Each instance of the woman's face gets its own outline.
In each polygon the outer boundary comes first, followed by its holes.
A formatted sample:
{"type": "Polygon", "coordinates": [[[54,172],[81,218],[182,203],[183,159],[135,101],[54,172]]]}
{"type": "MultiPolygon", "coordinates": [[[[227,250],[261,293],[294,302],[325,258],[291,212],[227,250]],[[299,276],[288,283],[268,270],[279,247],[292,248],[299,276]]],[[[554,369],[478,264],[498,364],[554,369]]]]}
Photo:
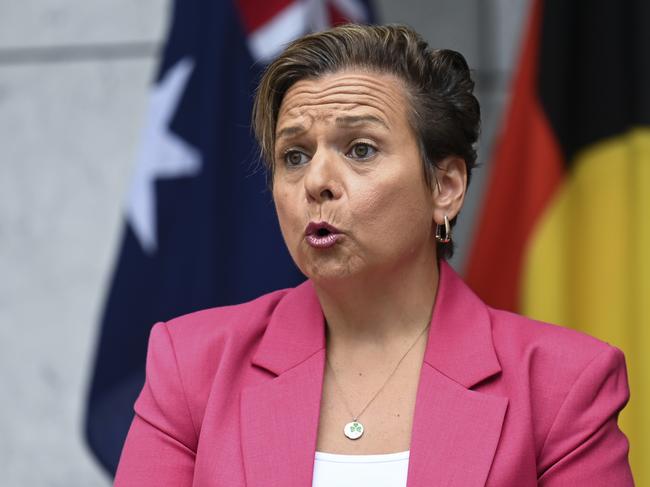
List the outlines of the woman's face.
{"type": "Polygon", "coordinates": [[[409,102],[402,82],[392,75],[358,70],[346,70],[313,79],[300,80],[288,90],[281,105],[276,129],[273,195],[283,236],[293,259],[304,274],[317,281],[364,275],[377,277],[410,263],[431,262],[435,255],[433,233],[434,197],[425,180],[423,167],[416,137],[408,122],[407,113],[409,102]]]}

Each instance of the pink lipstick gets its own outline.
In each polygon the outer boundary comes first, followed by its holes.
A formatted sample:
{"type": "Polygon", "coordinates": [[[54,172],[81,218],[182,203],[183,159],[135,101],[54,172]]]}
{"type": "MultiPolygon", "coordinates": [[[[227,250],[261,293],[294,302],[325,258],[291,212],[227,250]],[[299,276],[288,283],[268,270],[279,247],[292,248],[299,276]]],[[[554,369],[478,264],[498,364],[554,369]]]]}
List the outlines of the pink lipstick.
{"type": "Polygon", "coordinates": [[[310,222],[306,228],[305,233],[305,238],[308,244],[315,248],[328,248],[334,246],[337,240],[340,238],[341,234],[337,228],[325,222],[310,222]]]}

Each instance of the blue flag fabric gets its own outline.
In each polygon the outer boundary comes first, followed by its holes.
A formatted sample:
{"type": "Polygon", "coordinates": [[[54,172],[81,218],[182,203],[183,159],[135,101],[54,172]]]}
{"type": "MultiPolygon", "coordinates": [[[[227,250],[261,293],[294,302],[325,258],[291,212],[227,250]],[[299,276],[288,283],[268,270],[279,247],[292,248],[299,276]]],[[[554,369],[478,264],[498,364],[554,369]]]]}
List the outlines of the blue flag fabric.
{"type": "MultiPolygon", "coordinates": [[[[133,404],[144,382],[144,367],[149,330],[154,323],[200,309],[246,301],[273,290],[296,285],[304,278],[292,263],[281,237],[265,175],[257,159],[257,148],[250,130],[252,95],[263,65],[253,59],[239,10],[231,0],[176,0],[174,4],[170,29],[152,94],[147,127],[144,136],[129,201],[120,251],[105,305],[86,410],[86,440],[101,465],[114,475],[125,437],[133,417],[133,404]]],[[[371,15],[366,2],[356,2],[363,6],[367,15],[371,15]]]]}

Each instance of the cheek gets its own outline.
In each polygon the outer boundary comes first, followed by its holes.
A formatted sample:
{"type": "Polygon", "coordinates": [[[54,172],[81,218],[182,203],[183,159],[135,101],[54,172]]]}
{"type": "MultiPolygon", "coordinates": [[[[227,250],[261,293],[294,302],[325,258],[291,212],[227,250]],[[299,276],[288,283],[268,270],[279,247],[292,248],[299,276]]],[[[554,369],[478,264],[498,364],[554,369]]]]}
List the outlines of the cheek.
{"type": "Polygon", "coordinates": [[[411,180],[406,179],[402,181],[388,181],[371,187],[359,188],[356,193],[354,209],[354,220],[366,223],[362,227],[366,228],[368,232],[367,237],[376,239],[376,245],[385,242],[386,246],[405,245],[415,239],[428,238],[429,230],[433,216],[429,198],[419,182],[415,184],[411,180]]]}
{"type": "Polygon", "coordinates": [[[293,238],[295,238],[296,228],[300,220],[297,211],[298,206],[293,201],[291,197],[291,192],[281,188],[273,190],[273,198],[280,227],[285,241],[289,247],[293,238]]]}

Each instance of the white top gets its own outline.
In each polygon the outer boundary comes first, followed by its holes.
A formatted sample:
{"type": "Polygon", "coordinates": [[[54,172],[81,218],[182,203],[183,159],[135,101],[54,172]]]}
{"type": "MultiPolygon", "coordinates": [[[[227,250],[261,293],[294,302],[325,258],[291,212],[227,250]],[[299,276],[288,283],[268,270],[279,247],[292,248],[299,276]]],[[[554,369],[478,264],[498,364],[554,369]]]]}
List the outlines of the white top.
{"type": "Polygon", "coordinates": [[[354,455],[335,454],[316,451],[312,487],[406,487],[408,467],[410,450],[386,454],[354,455]]]}

